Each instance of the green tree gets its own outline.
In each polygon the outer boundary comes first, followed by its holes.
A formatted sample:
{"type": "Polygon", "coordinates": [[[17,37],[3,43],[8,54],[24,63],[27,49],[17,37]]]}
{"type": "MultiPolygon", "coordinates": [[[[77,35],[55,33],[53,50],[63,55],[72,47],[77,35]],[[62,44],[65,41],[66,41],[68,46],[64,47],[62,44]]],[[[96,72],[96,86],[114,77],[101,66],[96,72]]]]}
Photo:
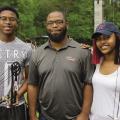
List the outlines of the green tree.
{"type": "Polygon", "coordinates": [[[119,26],[120,28],[120,11],[119,13],[120,9],[120,1],[118,0],[111,0],[111,4],[109,0],[105,0],[104,3],[104,7],[103,5],[104,9],[104,19],[105,21],[109,21],[113,22],[119,26]]]}
{"type": "Polygon", "coordinates": [[[86,38],[86,39],[90,38],[91,35],[93,31],[93,2],[90,0],[89,0],[86,2],[82,0],[54,0],[48,1],[50,0],[45,0],[41,2],[39,2],[39,12],[37,16],[36,15],[35,23],[37,30],[41,32],[43,34],[45,34],[44,23],[45,18],[48,13],[49,12],[53,10],[60,10],[66,13],[69,23],[69,35],[76,39],[81,38],[86,38]]]}
{"type": "Polygon", "coordinates": [[[47,15],[50,11],[57,10],[63,11],[67,16],[67,18],[69,22],[69,30],[68,32],[70,36],[76,39],[83,38],[88,39],[90,38],[93,31],[93,1],[91,0],[87,0],[87,2],[86,2],[83,0],[10,0],[12,1],[6,0],[7,1],[1,0],[0,3],[0,4],[5,5],[9,5],[14,6],[18,9],[20,16],[20,23],[18,32],[18,36],[22,37],[23,38],[32,37],[46,34],[44,23],[47,15]]]}

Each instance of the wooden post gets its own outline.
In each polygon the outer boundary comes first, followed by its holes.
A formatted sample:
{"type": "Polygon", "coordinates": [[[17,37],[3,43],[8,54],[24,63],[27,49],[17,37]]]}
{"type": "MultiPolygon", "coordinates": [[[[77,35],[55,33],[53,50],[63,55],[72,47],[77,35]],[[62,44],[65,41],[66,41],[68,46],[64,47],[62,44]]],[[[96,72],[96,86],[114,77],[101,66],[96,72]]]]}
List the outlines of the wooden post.
{"type": "Polygon", "coordinates": [[[94,32],[98,24],[102,23],[103,21],[103,0],[94,0],[94,32]]]}

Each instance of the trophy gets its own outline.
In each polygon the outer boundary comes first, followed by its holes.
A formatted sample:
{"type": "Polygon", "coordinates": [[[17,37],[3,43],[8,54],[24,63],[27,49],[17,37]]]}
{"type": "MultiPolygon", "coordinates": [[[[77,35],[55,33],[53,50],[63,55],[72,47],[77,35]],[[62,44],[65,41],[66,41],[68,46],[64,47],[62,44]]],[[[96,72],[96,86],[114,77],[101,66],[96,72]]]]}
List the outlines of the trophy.
{"type": "Polygon", "coordinates": [[[11,85],[11,98],[10,103],[11,101],[10,105],[13,106],[16,102],[16,97],[18,89],[18,83],[17,85],[18,79],[18,75],[19,75],[21,71],[21,67],[19,62],[13,62],[11,65],[11,80],[12,78],[11,85]]]}

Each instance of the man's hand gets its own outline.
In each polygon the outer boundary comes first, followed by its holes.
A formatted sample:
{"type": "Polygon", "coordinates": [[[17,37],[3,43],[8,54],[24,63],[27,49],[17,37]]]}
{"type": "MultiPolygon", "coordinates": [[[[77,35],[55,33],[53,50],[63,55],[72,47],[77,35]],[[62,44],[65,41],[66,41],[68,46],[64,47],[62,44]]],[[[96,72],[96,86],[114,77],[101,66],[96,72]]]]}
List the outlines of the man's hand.
{"type": "Polygon", "coordinates": [[[29,119],[31,120],[37,120],[39,119],[35,116],[31,118],[29,119]]]}
{"type": "Polygon", "coordinates": [[[76,120],[89,120],[89,115],[82,112],[76,117],[76,120]]]}
{"type": "Polygon", "coordinates": [[[17,92],[16,97],[16,103],[14,104],[18,105],[19,103],[19,99],[21,95],[20,96],[19,92],[17,92]]]}
{"type": "Polygon", "coordinates": [[[90,45],[81,43],[80,46],[81,48],[86,49],[90,49],[92,47],[90,45]]]}

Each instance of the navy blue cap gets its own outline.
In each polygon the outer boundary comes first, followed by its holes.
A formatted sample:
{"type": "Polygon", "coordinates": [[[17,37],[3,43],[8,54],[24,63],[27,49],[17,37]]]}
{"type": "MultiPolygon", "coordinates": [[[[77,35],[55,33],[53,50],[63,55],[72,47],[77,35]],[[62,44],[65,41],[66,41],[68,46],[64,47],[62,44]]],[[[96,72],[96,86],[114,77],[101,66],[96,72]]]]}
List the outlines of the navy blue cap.
{"type": "Polygon", "coordinates": [[[93,39],[95,35],[98,34],[108,35],[108,36],[112,34],[113,33],[119,34],[120,36],[120,34],[119,30],[117,26],[111,22],[105,22],[100,24],[97,26],[97,27],[95,32],[93,33],[92,37],[93,39]]]}

